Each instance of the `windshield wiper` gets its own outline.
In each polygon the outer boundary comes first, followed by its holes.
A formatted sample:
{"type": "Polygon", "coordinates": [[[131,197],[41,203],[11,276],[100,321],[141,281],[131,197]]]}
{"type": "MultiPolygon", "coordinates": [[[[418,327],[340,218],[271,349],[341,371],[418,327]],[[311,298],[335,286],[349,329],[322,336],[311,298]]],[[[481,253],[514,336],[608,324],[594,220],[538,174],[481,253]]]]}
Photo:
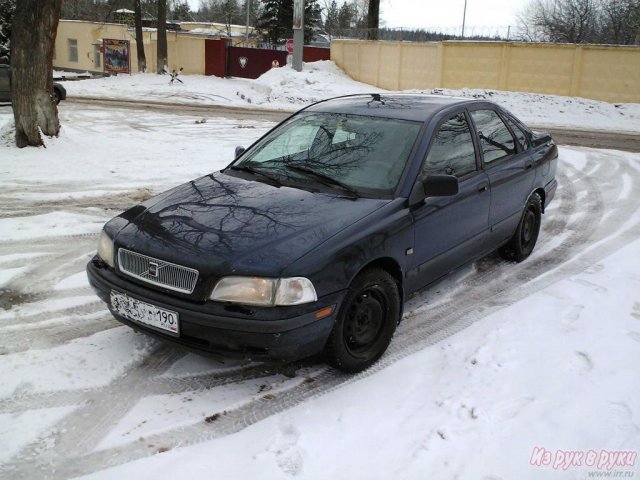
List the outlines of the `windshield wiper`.
{"type": "Polygon", "coordinates": [[[292,164],[285,164],[286,168],[307,174],[316,178],[326,185],[331,186],[336,186],[350,193],[356,197],[360,197],[360,195],[354,188],[339,181],[327,175],[318,172],[309,168],[303,166],[292,164]]]}
{"type": "Polygon", "coordinates": [[[277,187],[280,188],[283,184],[276,178],[252,167],[247,165],[231,165],[229,169],[238,171],[242,171],[250,173],[257,176],[260,176],[267,179],[277,187]]]}

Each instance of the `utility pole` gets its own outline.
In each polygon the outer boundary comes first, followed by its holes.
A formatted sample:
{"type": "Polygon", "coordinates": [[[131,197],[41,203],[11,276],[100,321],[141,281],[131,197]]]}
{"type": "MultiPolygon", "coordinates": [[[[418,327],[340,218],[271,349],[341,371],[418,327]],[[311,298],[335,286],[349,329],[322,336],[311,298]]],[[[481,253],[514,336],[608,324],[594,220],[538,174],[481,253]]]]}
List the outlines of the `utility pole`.
{"type": "Polygon", "coordinates": [[[462,24],[462,35],[461,35],[464,39],[465,24],[466,18],[467,0],[465,0],[464,3],[463,21],[462,24]]]}
{"type": "Polygon", "coordinates": [[[249,33],[250,11],[250,6],[251,0],[245,0],[246,14],[246,18],[245,39],[245,47],[249,48],[249,33]]]}
{"type": "Polygon", "coordinates": [[[293,68],[298,72],[302,71],[304,36],[304,0],[294,0],[293,31],[294,49],[292,63],[293,68]]]}

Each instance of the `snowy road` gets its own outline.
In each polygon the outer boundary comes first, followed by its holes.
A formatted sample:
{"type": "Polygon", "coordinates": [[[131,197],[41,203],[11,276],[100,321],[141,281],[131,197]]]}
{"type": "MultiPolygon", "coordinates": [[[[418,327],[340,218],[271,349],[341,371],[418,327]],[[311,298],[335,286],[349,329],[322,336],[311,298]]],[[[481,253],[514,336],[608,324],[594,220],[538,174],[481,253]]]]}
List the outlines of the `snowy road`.
{"type": "MultiPolygon", "coordinates": [[[[8,130],[1,131],[0,150],[0,402],[0,477],[16,479],[46,478],[59,479],[85,475],[173,449],[231,435],[284,410],[373,375],[400,360],[435,345],[500,310],[587,269],[598,269],[599,262],[637,240],[640,235],[640,155],[576,148],[561,148],[558,195],[545,215],[538,246],[530,259],[518,266],[490,256],[464,269],[451,278],[413,298],[387,354],[373,368],[355,377],[343,375],[319,363],[309,362],[278,367],[234,362],[223,363],[184,352],[140,335],[112,320],[105,306],[92,294],[84,275],[84,266],[93,253],[101,224],[119,211],[159,191],[228,163],[236,144],[247,144],[271,126],[269,122],[215,118],[203,124],[194,123],[199,117],[123,109],[104,109],[71,104],[62,106],[63,135],[45,150],[18,151],[7,147],[8,130]]],[[[9,109],[0,109],[0,127],[9,120],[9,109]]]]}
{"type": "MultiPolygon", "coordinates": [[[[67,102],[104,107],[127,108],[134,110],[152,111],[194,116],[200,115],[204,118],[221,117],[233,119],[253,119],[270,120],[276,122],[282,121],[290,115],[290,111],[259,109],[251,109],[246,106],[192,105],[183,103],[153,102],[146,100],[119,100],[94,97],[69,97],[67,102]]],[[[559,125],[557,118],[554,124],[530,123],[529,126],[534,129],[551,133],[556,141],[564,145],[579,146],[603,149],[613,149],[634,152],[640,152],[640,133],[619,131],[613,129],[601,130],[594,128],[575,128],[559,125]]]]}

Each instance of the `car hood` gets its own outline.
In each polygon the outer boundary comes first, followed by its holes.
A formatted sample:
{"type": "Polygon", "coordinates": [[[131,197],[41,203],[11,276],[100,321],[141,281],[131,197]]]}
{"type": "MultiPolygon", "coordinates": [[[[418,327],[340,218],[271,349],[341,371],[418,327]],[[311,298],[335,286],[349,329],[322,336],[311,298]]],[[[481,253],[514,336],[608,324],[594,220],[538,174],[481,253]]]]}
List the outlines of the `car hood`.
{"type": "Polygon", "coordinates": [[[218,172],[184,184],[149,200],[121,215],[129,221],[117,234],[115,245],[164,260],[198,269],[203,275],[259,275],[276,277],[287,266],[348,226],[386,204],[389,200],[359,198],[355,199],[331,194],[312,192],[284,186],[279,187],[218,172]]]}

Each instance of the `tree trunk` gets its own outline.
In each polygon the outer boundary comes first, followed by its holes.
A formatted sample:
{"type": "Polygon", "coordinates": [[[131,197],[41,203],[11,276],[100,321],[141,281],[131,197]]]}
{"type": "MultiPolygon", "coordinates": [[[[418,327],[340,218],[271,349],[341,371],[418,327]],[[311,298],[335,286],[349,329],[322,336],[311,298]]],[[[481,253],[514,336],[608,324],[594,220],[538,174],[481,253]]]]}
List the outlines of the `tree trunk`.
{"type": "Polygon", "coordinates": [[[165,68],[167,65],[167,48],[166,25],[167,4],[167,0],[158,0],[157,29],[157,73],[161,74],[165,72],[165,68]]]}
{"type": "Polygon", "coordinates": [[[135,14],[135,30],[137,50],[138,70],[140,72],[146,72],[146,58],[144,48],[144,43],[142,27],[141,0],[135,0],[134,4],[135,14]]]}
{"type": "Polygon", "coordinates": [[[367,20],[367,25],[368,29],[367,34],[367,38],[370,40],[378,40],[379,17],[380,5],[380,0],[370,0],[369,4],[367,20]]]}
{"type": "Polygon", "coordinates": [[[60,128],[57,108],[53,98],[53,76],[52,59],[62,0],[19,0],[17,4],[12,28],[11,47],[11,58],[12,78],[11,87],[17,146],[21,148],[28,146],[42,146],[43,142],[40,132],[48,136],[57,136],[60,128]]]}

